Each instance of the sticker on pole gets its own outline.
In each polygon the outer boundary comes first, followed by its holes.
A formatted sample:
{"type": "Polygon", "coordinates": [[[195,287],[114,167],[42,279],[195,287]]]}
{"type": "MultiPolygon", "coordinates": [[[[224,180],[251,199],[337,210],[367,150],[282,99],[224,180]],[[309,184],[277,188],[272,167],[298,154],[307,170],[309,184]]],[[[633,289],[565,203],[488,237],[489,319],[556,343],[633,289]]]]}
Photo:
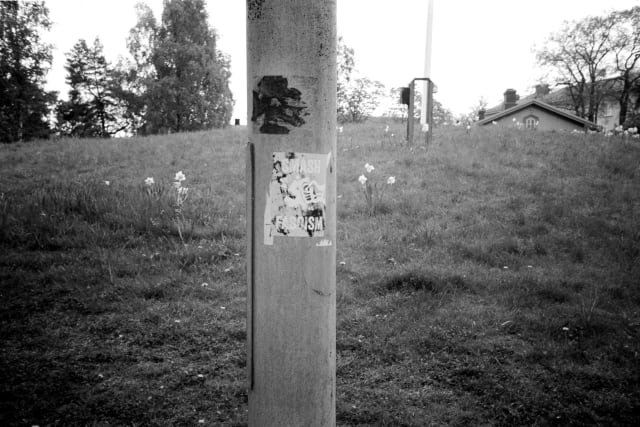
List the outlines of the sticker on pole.
{"type": "Polygon", "coordinates": [[[264,244],[272,245],[275,236],[292,237],[323,237],[326,226],[326,191],[327,171],[331,154],[298,153],[290,152],[274,152],[273,157],[273,167],[266,200],[265,215],[265,227],[264,244]]]}

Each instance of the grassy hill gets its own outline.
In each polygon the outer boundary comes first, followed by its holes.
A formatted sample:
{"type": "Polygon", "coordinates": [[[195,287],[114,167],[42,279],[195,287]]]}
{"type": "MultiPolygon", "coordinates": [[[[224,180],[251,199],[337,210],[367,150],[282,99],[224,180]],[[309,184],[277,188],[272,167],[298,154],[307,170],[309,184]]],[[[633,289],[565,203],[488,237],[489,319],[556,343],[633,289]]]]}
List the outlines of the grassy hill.
{"type": "MultiPolygon", "coordinates": [[[[410,150],[401,144],[402,125],[375,123],[345,127],[338,140],[337,425],[423,426],[428,425],[637,425],[640,421],[640,141],[596,136],[492,129],[440,130],[428,150],[419,145],[410,150]],[[363,173],[374,186],[368,203],[358,177],[363,173]],[[376,168],[367,174],[365,162],[376,168]]],[[[246,425],[244,204],[245,130],[235,128],[224,131],[116,140],[72,140],[0,146],[0,425],[246,425]],[[172,182],[178,170],[186,176],[180,198],[172,182]]]]}

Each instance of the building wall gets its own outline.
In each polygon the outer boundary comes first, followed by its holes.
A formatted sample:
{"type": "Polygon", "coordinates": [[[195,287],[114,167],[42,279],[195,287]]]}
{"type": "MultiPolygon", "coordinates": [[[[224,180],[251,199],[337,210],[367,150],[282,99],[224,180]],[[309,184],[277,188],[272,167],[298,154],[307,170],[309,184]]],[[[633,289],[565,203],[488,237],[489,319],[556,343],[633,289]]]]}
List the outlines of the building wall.
{"type": "MultiPolygon", "coordinates": [[[[576,130],[583,131],[584,129],[583,125],[572,121],[532,105],[524,109],[496,120],[495,120],[499,125],[506,126],[514,126],[516,121],[524,125],[525,118],[529,116],[534,116],[538,118],[537,130],[562,130],[571,131],[576,130]],[[517,120],[514,122],[514,118],[517,120]]],[[[490,121],[487,125],[491,125],[490,121]]]]}
{"type": "MultiPolygon", "coordinates": [[[[597,124],[601,126],[606,130],[612,130],[619,125],[619,120],[620,106],[618,100],[606,100],[601,105],[598,112],[597,124]]],[[[634,112],[633,106],[637,104],[636,103],[639,96],[632,94],[629,101],[628,116],[634,112]]]]}

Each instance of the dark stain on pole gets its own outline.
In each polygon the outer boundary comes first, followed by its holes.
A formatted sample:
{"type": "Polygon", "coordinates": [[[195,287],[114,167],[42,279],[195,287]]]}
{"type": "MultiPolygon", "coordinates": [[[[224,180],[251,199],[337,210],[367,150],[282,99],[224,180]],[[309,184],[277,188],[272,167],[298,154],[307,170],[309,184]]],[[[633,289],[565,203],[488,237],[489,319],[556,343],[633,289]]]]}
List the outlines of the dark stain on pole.
{"type": "Polygon", "coordinates": [[[262,17],[262,10],[263,4],[265,0],[249,0],[247,1],[248,13],[248,17],[250,20],[261,19],[262,17]]]}
{"type": "Polygon", "coordinates": [[[264,76],[253,91],[253,109],[251,121],[256,122],[263,116],[262,124],[259,129],[260,133],[267,134],[288,134],[290,131],[290,127],[299,127],[305,124],[304,116],[308,116],[307,106],[301,99],[302,92],[295,88],[289,88],[287,78],[280,76],[264,76]]]}

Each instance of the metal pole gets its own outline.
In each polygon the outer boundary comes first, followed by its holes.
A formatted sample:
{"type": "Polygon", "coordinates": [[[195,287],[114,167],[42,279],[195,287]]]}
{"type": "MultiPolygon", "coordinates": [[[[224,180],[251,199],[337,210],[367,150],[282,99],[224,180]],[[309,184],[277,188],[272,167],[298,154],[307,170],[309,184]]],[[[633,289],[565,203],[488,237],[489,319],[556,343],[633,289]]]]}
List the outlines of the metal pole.
{"type": "Polygon", "coordinates": [[[412,80],[409,85],[409,98],[407,130],[407,142],[409,146],[413,146],[414,130],[415,125],[414,120],[414,107],[415,101],[414,103],[415,91],[415,80],[412,80]]]}
{"type": "Polygon", "coordinates": [[[336,260],[336,0],[247,0],[248,105],[252,106],[249,121],[249,141],[247,153],[247,286],[247,354],[249,426],[335,426],[335,350],[336,260]]]}
{"type": "Polygon", "coordinates": [[[428,126],[426,132],[425,137],[426,145],[428,146],[432,139],[433,131],[433,83],[431,79],[427,79],[426,84],[427,82],[427,107],[426,118],[428,126]]]}

